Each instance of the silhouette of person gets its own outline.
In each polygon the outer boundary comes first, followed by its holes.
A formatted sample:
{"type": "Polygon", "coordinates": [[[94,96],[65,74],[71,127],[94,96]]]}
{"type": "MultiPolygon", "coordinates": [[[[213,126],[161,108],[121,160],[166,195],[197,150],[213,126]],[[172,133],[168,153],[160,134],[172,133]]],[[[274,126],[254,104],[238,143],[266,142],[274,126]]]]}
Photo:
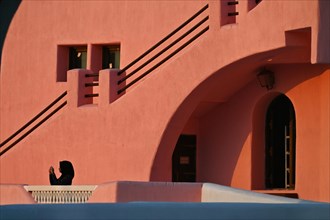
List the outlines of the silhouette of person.
{"type": "Polygon", "coordinates": [[[68,161],[60,161],[59,165],[59,170],[61,174],[62,175],[58,178],[56,178],[56,174],[54,172],[54,168],[51,166],[49,169],[49,176],[50,184],[53,185],[70,185],[72,184],[72,180],[74,177],[74,171],[72,163],[68,161]]]}

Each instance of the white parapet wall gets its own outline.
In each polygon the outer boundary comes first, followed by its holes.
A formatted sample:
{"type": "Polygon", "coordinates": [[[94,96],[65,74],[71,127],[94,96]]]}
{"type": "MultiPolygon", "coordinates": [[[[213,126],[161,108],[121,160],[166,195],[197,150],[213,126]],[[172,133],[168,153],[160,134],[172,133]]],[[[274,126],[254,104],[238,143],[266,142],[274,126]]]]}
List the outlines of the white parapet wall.
{"type": "MultiPolygon", "coordinates": [[[[209,183],[182,183],[160,182],[147,182],[125,181],[120,181],[98,185],[82,185],[60,186],[38,185],[29,185],[21,186],[22,190],[29,192],[36,203],[85,203],[87,202],[96,203],[144,201],[165,202],[197,202],[208,203],[212,202],[237,203],[305,203],[309,201],[276,196],[245,190],[209,183]]],[[[4,201],[12,196],[12,190],[5,186],[1,184],[2,199],[1,204],[23,204],[25,201],[4,201]]]]}
{"type": "MultiPolygon", "coordinates": [[[[140,193],[149,193],[153,194],[155,189],[160,190],[165,186],[169,191],[178,184],[157,183],[140,183],[125,182],[122,184],[123,190],[131,189],[126,193],[134,193],[126,202],[86,203],[89,198],[97,186],[23,186],[29,192],[30,192],[38,203],[82,203],[80,204],[34,204],[0,205],[0,219],[32,219],[36,220],[51,219],[77,219],[81,220],[98,219],[123,219],[127,220],[144,219],[174,219],[172,220],[185,219],[189,220],[196,219],[240,219],[244,220],[257,219],[267,220],[280,219],[292,220],[303,219],[301,220],[330,219],[330,204],[293,199],[263,194],[214,184],[206,183],[202,184],[201,192],[201,202],[160,202],[158,197],[152,202],[140,201],[148,198],[140,193]],[[138,190],[132,190],[137,186],[138,190]],[[151,191],[149,185],[151,185],[151,191]]],[[[191,185],[194,193],[201,184],[195,186],[191,185]]],[[[101,194],[108,191],[100,190],[101,194]]],[[[116,191],[110,191],[117,196],[116,191]]],[[[185,184],[179,184],[180,188],[185,184]]],[[[189,193],[187,190],[182,193],[189,193]]],[[[118,189],[117,186],[113,189],[118,189]]]]}
{"type": "Polygon", "coordinates": [[[24,186],[25,190],[31,193],[34,200],[38,203],[81,203],[90,202],[94,203],[105,202],[119,202],[142,201],[175,202],[221,202],[230,203],[234,202],[239,203],[304,203],[308,201],[277,196],[269,195],[262,193],[255,192],[209,183],[179,183],[157,182],[120,181],[99,185],[83,185],[61,186],[35,185],[28,185],[24,186]]]}
{"type": "Polygon", "coordinates": [[[56,186],[36,185],[32,185],[30,186],[24,186],[25,190],[31,193],[34,200],[38,203],[84,203],[88,201],[93,192],[97,187],[96,185],[85,185],[63,186],[56,186]]]}
{"type": "Polygon", "coordinates": [[[269,195],[261,193],[254,192],[246,190],[238,189],[232,187],[224,186],[216,184],[208,183],[203,183],[202,189],[201,202],[224,202],[247,203],[304,203],[309,202],[303,200],[288,198],[277,196],[269,195]]]}

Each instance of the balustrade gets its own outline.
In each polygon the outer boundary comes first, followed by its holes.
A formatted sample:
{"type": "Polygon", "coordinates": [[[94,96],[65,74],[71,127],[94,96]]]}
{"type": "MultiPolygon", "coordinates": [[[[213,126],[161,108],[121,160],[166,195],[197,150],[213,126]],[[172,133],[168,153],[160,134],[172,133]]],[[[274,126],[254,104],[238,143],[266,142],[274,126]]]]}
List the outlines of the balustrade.
{"type": "Polygon", "coordinates": [[[64,186],[40,186],[34,185],[36,186],[24,186],[25,190],[31,193],[32,196],[37,203],[86,203],[90,197],[97,186],[95,185],[86,185],[64,186]]]}

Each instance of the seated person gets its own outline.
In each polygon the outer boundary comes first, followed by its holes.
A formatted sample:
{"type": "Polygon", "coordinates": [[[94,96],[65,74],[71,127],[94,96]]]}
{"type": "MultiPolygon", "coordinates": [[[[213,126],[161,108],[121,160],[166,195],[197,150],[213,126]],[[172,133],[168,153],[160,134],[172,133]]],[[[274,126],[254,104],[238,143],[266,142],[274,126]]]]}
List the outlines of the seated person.
{"type": "Polygon", "coordinates": [[[61,161],[59,164],[59,170],[62,175],[58,178],[56,178],[56,176],[54,172],[54,168],[51,166],[49,170],[49,174],[50,184],[53,185],[70,185],[72,184],[72,180],[74,177],[74,170],[71,162],[67,161],[61,161]]]}

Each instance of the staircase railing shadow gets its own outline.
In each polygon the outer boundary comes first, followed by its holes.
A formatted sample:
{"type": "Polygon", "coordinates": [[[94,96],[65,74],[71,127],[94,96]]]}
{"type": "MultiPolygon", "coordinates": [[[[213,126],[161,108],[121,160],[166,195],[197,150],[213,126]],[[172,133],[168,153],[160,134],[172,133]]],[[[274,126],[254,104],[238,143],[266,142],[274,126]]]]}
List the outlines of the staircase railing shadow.
{"type": "Polygon", "coordinates": [[[0,157],[1,156],[21,141],[35,130],[61,109],[65,106],[67,105],[67,101],[62,99],[66,98],[67,92],[66,90],[64,93],[63,93],[50,104],[34,117],[20,128],[14,133],[0,144],[0,149],[2,149],[0,153],[0,157]],[[52,109],[55,105],[56,109],[52,109]]]}
{"type": "Polygon", "coordinates": [[[177,28],[145,52],[122,69],[117,73],[119,76],[128,70],[148,55],[153,51],[162,45],[168,43],[170,38],[172,38],[180,31],[187,27],[189,28],[185,33],[178,37],[171,43],[170,43],[165,47],[146,61],[141,64],[132,71],[117,81],[117,84],[120,85],[125,82],[125,86],[117,90],[118,95],[126,91],[130,87],[139,81],[153,71],[170,59],[202,35],[209,30],[209,26],[204,24],[210,19],[208,15],[203,18],[196,24],[190,28],[187,25],[198,19],[202,16],[202,13],[210,6],[206,5],[196,13],[177,28]],[[158,58],[162,59],[147,70],[142,73],[140,73],[141,70],[152,62],[158,58]],[[173,52],[163,58],[160,57],[171,49],[176,48],[173,52]],[[137,77],[130,82],[126,82],[127,79],[140,72],[137,77]],[[191,35],[198,30],[190,39],[187,39],[189,35],[191,35]],[[181,45],[179,44],[181,41],[181,45]]]}

